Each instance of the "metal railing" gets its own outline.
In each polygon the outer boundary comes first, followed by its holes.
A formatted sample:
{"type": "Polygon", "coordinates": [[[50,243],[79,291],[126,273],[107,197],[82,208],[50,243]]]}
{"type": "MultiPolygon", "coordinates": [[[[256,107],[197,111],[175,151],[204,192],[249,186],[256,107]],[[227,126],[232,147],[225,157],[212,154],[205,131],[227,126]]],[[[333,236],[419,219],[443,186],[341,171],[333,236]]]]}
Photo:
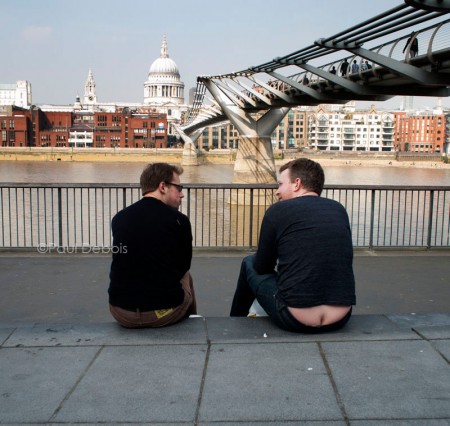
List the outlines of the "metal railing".
{"type": "MultiPolygon", "coordinates": [[[[142,197],[138,185],[112,184],[46,184],[2,183],[0,187],[0,248],[52,248],[89,247],[101,252],[103,248],[110,248],[112,243],[110,225],[112,217],[119,211],[142,197]]],[[[417,247],[425,248],[450,247],[450,186],[428,187],[367,186],[357,185],[347,186],[327,185],[322,196],[337,200],[345,206],[350,219],[354,246],[367,248],[390,247],[408,248],[417,247]]],[[[186,184],[181,211],[191,219],[194,247],[235,248],[255,248],[258,242],[260,225],[266,209],[275,201],[275,185],[200,184],[186,184]]]]}

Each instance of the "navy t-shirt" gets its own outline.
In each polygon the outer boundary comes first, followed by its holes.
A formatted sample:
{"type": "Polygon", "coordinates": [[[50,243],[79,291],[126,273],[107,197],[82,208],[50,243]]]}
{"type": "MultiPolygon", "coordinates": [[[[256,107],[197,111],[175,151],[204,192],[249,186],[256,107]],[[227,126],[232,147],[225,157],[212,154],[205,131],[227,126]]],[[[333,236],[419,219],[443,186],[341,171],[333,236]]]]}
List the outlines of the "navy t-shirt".
{"type": "Polygon", "coordinates": [[[353,260],[353,250],[350,226],[347,212],[341,204],[333,200],[316,196],[302,196],[276,203],[267,210],[262,223],[259,243],[253,266],[259,274],[272,273],[277,264],[278,278],[278,297],[290,307],[305,308],[324,304],[349,306],[356,304],[355,283],[352,264],[353,260]]]}

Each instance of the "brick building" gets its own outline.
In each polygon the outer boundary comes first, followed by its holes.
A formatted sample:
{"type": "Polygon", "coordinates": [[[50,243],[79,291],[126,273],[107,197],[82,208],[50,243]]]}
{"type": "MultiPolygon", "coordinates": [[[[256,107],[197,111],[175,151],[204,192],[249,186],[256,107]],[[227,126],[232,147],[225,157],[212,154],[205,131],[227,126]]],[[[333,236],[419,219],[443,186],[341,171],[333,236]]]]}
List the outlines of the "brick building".
{"type": "Polygon", "coordinates": [[[0,142],[3,147],[25,147],[29,146],[44,147],[68,147],[123,148],[167,148],[167,118],[165,114],[150,112],[145,110],[135,111],[125,108],[115,112],[102,112],[89,110],[71,111],[44,111],[33,106],[30,110],[11,106],[1,106],[0,111],[0,142]]]}
{"type": "Polygon", "coordinates": [[[444,114],[436,115],[428,115],[422,114],[414,115],[410,115],[404,112],[395,112],[395,128],[394,135],[397,151],[414,152],[439,153],[445,152],[446,124],[446,118],[444,114]]]}
{"type": "Polygon", "coordinates": [[[32,124],[30,111],[19,107],[11,106],[0,106],[0,138],[1,146],[14,147],[30,146],[32,139],[32,124]]]}

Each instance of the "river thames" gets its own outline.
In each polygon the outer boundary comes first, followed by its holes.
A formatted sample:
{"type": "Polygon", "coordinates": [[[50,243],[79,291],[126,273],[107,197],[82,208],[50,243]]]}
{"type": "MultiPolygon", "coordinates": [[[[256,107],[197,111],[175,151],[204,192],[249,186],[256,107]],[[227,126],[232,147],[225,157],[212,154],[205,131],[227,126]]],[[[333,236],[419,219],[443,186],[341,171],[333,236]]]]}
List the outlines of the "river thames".
{"type": "MultiPolygon", "coordinates": [[[[44,162],[24,161],[16,162],[2,161],[0,165],[0,182],[61,183],[138,183],[140,174],[146,163],[111,162],[107,163],[89,162],[44,162]]],[[[341,166],[324,166],[327,184],[354,185],[387,185],[410,186],[435,186],[450,185],[450,168],[436,168],[381,166],[362,166],[349,164],[341,166]]],[[[232,183],[234,165],[216,165],[208,164],[197,166],[185,166],[181,179],[183,183],[232,183]]]]}
{"type": "MultiPolygon", "coordinates": [[[[140,198],[139,188],[129,188],[129,184],[138,184],[140,175],[146,163],[129,162],[64,162],[0,161],[0,182],[37,184],[37,188],[1,189],[1,207],[0,246],[13,247],[44,245],[89,246],[110,246],[110,221],[117,211],[140,198]],[[39,184],[66,184],[104,184],[105,188],[64,188],[59,190],[43,187],[39,188],[39,184]],[[124,188],[108,189],[107,184],[124,184],[124,188]]],[[[446,166],[424,168],[424,164],[392,166],[387,162],[380,165],[359,164],[335,165],[324,164],[327,185],[364,185],[368,188],[351,190],[330,188],[323,192],[323,196],[335,199],[344,205],[350,215],[354,246],[393,246],[397,247],[448,246],[450,238],[449,203],[448,190],[415,189],[410,187],[448,187],[450,183],[450,168],[446,166]],[[370,190],[373,185],[398,186],[395,190],[370,190]]],[[[260,224],[265,211],[275,200],[272,190],[240,190],[229,188],[201,189],[186,189],[181,211],[189,216],[193,227],[194,245],[198,247],[253,247],[257,241],[260,224]]],[[[208,165],[186,166],[181,183],[230,184],[233,178],[233,165],[208,165]]]]}

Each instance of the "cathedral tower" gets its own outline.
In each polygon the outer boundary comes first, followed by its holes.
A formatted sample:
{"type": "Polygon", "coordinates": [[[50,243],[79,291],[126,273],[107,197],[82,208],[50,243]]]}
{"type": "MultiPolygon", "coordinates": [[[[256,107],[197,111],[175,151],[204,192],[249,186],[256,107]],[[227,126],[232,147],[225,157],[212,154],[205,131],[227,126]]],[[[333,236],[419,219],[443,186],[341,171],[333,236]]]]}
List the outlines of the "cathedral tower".
{"type": "Polygon", "coordinates": [[[175,62],[169,56],[166,38],[164,34],[161,48],[160,55],[152,64],[149,71],[147,80],[144,84],[144,104],[151,105],[165,105],[169,104],[176,105],[180,105],[184,104],[184,84],[181,80],[179,71],[175,62]]]}
{"type": "Polygon", "coordinates": [[[87,105],[93,105],[97,103],[96,92],[96,86],[93,75],[91,69],[89,69],[89,71],[87,79],[85,85],[84,104],[87,105]]]}

